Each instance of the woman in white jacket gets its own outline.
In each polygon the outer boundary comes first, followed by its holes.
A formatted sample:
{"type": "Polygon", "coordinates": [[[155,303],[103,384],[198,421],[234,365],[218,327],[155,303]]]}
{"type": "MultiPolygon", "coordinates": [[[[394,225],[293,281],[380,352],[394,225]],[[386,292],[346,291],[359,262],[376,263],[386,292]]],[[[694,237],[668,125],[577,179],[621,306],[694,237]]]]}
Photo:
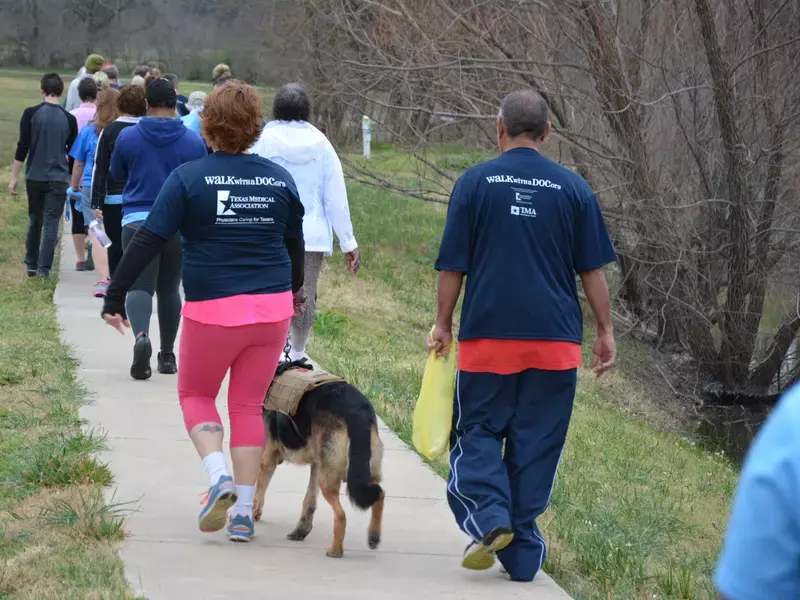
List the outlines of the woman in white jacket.
{"type": "Polygon", "coordinates": [[[354,274],[360,269],[360,257],[351,221],[343,173],[340,161],[333,147],[324,134],[308,122],[311,111],[311,102],[304,88],[298,84],[289,84],[279,90],[273,104],[273,121],[267,123],[251,152],[273,161],[288,170],[294,179],[305,211],[303,230],[305,245],[305,291],[307,298],[306,310],[302,315],[293,319],[291,327],[291,360],[303,358],[314,320],[318,280],[324,256],[330,256],[333,251],[333,232],[335,232],[345,256],[347,269],[354,274]]]}

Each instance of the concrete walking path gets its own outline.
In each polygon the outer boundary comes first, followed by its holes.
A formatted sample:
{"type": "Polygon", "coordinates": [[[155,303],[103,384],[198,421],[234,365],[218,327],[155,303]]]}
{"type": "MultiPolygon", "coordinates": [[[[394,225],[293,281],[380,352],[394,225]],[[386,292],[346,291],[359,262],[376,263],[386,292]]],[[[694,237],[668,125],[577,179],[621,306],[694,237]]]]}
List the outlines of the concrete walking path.
{"type": "MultiPolygon", "coordinates": [[[[79,375],[95,400],[80,411],[88,426],[107,433],[108,452],[101,458],[109,462],[115,477],[114,502],[133,502],[136,509],[127,519],[122,555],[134,591],[150,600],[254,598],[365,598],[399,599],[403,598],[478,599],[534,598],[541,600],[564,600],[570,598],[544,573],[532,584],[508,583],[496,567],[489,572],[473,573],[460,569],[460,556],[468,541],[455,525],[445,499],[445,482],[423,464],[417,455],[381,424],[381,436],[385,446],[383,486],[387,493],[382,546],[375,552],[367,548],[368,515],[343,502],[348,517],[344,559],[336,560],[324,556],[333,534],[331,508],[320,498],[312,534],[301,544],[285,538],[295,525],[307,483],[308,469],[289,465],[280,466],[268,491],[263,520],[258,524],[252,544],[230,544],[223,532],[202,535],[196,526],[201,492],[205,491],[206,477],[184,428],[176,392],[176,377],[157,374],[153,357],[153,378],[147,382],[134,381],[128,376],[133,338],[130,333],[123,338],[99,319],[100,301],[91,297],[92,273],[75,273],[71,239],[63,237],[60,279],[55,298],[64,337],[80,362],[79,375]]],[[[157,318],[153,319],[154,352],[158,349],[157,318]]],[[[224,386],[218,404],[224,416],[226,391],[224,386]]]]}

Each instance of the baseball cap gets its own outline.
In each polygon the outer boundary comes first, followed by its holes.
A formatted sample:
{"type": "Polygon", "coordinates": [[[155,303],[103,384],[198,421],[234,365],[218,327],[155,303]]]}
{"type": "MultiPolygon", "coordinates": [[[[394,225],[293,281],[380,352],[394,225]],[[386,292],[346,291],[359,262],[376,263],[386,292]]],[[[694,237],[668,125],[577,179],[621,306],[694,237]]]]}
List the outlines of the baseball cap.
{"type": "Polygon", "coordinates": [[[104,66],[105,60],[103,57],[97,54],[92,54],[87,57],[85,62],[85,66],[86,70],[90,73],[94,73],[101,70],[104,66]]]}
{"type": "Polygon", "coordinates": [[[146,99],[149,106],[156,107],[166,107],[171,108],[176,106],[177,102],[177,95],[173,83],[163,77],[152,81],[148,86],[146,90],[146,99]]]}

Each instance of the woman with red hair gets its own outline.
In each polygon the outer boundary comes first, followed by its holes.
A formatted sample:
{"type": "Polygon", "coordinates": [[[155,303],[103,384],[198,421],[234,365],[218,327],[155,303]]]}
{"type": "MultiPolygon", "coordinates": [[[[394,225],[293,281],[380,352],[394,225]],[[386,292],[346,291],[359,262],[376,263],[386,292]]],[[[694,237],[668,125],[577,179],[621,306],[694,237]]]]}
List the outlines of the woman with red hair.
{"type": "Polygon", "coordinates": [[[180,342],[181,367],[178,378],[178,392],[187,430],[207,472],[209,491],[199,518],[200,531],[209,532],[223,529],[230,508],[228,531],[231,540],[248,542],[254,534],[252,510],[255,485],[266,435],[262,417],[263,400],[271,382],[287,336],[290,319],[302,302],[304,247],[302,232],[303,208],[293,179],[285,169],[266,159],[246,153],[259,136],[264,103],[254,88],[235,80],[216,88],[205,103],[202,133],[215,153],[175,169],[166,181],[152,209],[126,249],[107,294],[102,314],[106,321],[119,330],[126,324],[125,293],[169,239],[180,231],[183,247],[184,322],[180,342]],[[215,403],[222,381],[230,370],[228,402],[231,451],[235,480],[230,477],[223,450],[223,427],[215,403]]]}

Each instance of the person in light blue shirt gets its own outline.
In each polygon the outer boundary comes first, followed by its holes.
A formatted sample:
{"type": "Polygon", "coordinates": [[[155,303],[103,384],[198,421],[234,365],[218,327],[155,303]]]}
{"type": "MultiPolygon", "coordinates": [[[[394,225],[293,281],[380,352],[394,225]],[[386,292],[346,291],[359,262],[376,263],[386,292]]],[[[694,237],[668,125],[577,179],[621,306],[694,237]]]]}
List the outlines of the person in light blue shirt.
{"type": "Polygon", "coordinates": [[[207,95],[201,91],[194,91],[189,96],[186,105],[190,112],[189,114],[181,117],[184,124],[187,128],[201,135],[202,118],[200,114],[203,109],[207,95]]]}
{"type": "Polygon", "coordinates": [[[715,576],[715,584],[723,600],[794,600],[800,598],[800,386],[794,386],[780,401],[759,433],[751,448],[745,461],[730,517],[724,545],[715,576]]]}

